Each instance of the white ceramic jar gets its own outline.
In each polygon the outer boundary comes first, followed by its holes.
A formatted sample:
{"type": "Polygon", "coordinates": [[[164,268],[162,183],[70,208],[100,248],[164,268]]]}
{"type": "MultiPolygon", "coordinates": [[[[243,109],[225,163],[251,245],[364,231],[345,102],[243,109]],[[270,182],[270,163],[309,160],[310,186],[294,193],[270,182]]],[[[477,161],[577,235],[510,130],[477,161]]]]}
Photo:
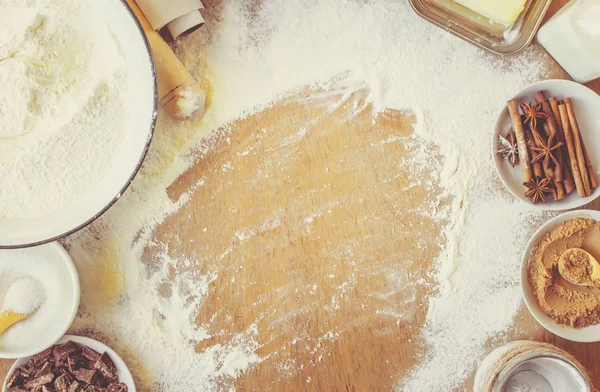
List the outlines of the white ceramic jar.
{"type": "Polygon", "coordinates": [[[564,7],[540,29],[537,36],[540,43],[576,82],[585,83],[600,77],[600,0],[572,0],[564,7]]]}

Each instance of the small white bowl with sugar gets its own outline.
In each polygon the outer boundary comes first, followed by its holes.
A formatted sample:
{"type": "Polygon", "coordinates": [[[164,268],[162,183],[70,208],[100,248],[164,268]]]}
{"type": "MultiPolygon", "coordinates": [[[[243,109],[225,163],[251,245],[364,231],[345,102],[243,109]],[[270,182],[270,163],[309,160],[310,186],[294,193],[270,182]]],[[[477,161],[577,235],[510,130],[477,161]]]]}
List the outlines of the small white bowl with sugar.
{"type": "MultiPolygon", "coordinates": [[[[53,345],[62,338],[71,325],[78,311],[80,296],[79,276],[70,256],[60,244],[56,242],[32,248],[17,250],[0,250],[0,306],[4,306],[5,299],[10,301],[12,307],[18,306],[13,299],[5,298],[8,290],[13,283],[27,279],[37,281],[42,292],[35,294],[35,302],[39,302],[39,308],[28,318],[10,327],[4,334],[0,335],[0,358],[20,358],[36,354],[53,345]]],[[[21,306],[30,306],[24,302],[21,306]]]]}

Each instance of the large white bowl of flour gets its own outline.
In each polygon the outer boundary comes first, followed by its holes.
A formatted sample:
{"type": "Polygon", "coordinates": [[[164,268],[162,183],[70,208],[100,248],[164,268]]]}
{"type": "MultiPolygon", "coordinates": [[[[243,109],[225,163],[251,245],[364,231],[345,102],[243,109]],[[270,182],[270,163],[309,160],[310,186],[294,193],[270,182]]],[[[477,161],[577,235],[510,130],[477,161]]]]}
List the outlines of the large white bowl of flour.
{"type": "Polygon", "coordinates": [[[98,217],[115,203],[131,182],[139,169],[149,147],[156,121],[157,105],[156,73],[149,45],[137,19],[123,0],[32,0],[25,9],[20,0],[0,0],[0,249],[33,246],[52,241],[80,229],[98,217]]]}

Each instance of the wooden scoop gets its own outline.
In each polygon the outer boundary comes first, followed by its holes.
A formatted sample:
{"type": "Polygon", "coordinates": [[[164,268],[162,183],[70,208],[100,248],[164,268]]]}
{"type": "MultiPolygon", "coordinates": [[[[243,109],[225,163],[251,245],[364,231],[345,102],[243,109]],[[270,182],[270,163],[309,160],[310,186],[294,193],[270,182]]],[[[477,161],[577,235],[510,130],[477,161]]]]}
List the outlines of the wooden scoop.
{"type": "Polygon", "coordinates": [[[600,286],[600,265],[596,259],[591,254],[584,250],[579,248],[572,248],[566,250],[561,256],[558,263],[558,270],[561,276],[570,283],[581,286],[600,286]]]}
{"type": "MultiPolygon", "coordinates": [[[[37,312],[37,311],[41,305],[41,301],[30,313],[22,313],[7,309],[6,297],[0,311],[0,336],[13,325],[28,318],[32,315],[37,312]]],[[[10,294],[11,290],[17,289],[18,284],[22,284],[26,280],[22,279],[13,283],[9,288],[7,292],[7,298],[10,294]]]]}
{"type": "Polygon", "coordinates": [[[0,335],[1,335],[12,326],[15,324],[28,318],[35,313],[38,309],[28,314],[20,314],[10,311],[3,311],[0,315],[0,335]]]}

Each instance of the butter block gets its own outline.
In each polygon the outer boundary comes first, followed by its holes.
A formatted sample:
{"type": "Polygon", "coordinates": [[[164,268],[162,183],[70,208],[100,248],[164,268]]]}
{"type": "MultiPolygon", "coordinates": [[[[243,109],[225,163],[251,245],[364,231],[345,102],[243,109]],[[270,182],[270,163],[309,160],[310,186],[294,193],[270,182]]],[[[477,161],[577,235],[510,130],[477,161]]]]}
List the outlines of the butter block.
{"type": "Polygon", "coordinates": [[[524,10],[525,4],[527,0],[454,0],[458,3],[491,20],[507,26],[513,24],[520,14],[524,10]]]}

